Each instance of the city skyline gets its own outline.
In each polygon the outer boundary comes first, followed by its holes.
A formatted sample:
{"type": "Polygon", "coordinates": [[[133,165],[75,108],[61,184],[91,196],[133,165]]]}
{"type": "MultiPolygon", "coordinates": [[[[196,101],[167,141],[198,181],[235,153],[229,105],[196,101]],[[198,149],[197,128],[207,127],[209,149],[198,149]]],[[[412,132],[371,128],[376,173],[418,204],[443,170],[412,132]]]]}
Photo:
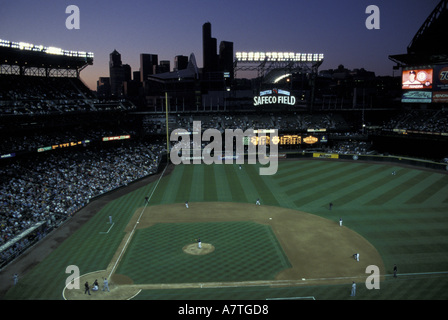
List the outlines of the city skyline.
{"type": "Polygon", "coordinates": [[[89,88],[96,90],[96,81],[101,77],[109,77],[109,55],[116,49],[121,55],[122,63],[130,65],[132,72],[140,70],[140,54],[153,54],[158,56],[160,61],[167,60],[174,66],[175,56],[194,54],[199,68],[203,67],[202,25],[210,21],[212,36],[219,41],[233,42],[233,51],[272,51],[322,53],[326,56],[320,70],[335,69],[341,64],[349,69],[364,68],[379,75],[393,75],[393,62],[388,59],[389,55],[404,53],[411,40],[440,0],[411,1],[397,0],[392,2],[383,0],[370,2],[353,0],[308,2],[279,0],[273,4],[267,1],[229,1],[225,3],[202,0],[169,0],[158,3],[133,0],[123,3],[113,0],[88,1],[84,0],[66,1],[46,0],[39,3],[26,0],[3,3],[0,15],[0,38],[12,41],[23,41],[39,45],[54,46],[69,50],[89,51],[94,53],[94,63],[81,72],[81,78],[89,88]],[[370,4],[379,7],[380,29],[369,30],[365,25],[369,15],[365,10],[370,4]],[[67,29],[65,23],[69,15],[65,10],[70,4],[79,7],[79,29],[67,29]]]}

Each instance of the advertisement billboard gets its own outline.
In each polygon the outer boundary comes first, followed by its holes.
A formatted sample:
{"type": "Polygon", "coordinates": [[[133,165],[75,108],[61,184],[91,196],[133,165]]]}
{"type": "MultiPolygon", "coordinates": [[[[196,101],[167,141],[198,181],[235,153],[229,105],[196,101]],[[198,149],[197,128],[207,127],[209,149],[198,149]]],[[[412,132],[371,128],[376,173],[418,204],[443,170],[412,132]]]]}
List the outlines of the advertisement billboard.
{"type": "Polygon", "coordinates": [[[448,103],[448,90],[446,91],[437,91],[433,92],[432,102],[435,103],[448,103]]]}
{"type": "Polygon", "coordinates": [[[259,96],[254,96],[253,101],[254,106],[275,105],[289,105],[294,106],[296,102],[296,98],[288,91],[279,89],[271,89],[273,90],[268,90],[260,92],[259,96]]]}
{"type": "Polygon", "coordinates": [[[404,103],[431,103],[432,101],[432,92],[430,91],[409,91],[407,92],[403,92],[401,101],[404,103]]]}
{"type": "Polygon", "coordinates": [[[415,90],[428,89],[432,89],[433,83],[433,69],[429,68],[425,69],[413,68],[415,69],[403,70],[402,75],[402,90],[415,90]]]}
{"type": "Polygon", "coordinates": [[[448,65],[439,65],[434,67],[434,88],[433,86],[434,91],[448,91],[448,65]]]}

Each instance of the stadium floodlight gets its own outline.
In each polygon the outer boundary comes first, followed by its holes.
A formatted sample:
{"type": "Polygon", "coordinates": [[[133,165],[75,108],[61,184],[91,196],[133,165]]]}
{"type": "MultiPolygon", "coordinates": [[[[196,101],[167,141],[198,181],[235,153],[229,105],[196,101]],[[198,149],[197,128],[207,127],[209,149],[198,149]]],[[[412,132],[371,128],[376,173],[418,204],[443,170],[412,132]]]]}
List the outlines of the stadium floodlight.
{"type": "Polygon", "coordinates": [[[9,47],[10,45],[10,41],[5,40],[1,39],[0,40],[0,46],[3,47],[9,47]]]}
{"type": "Polygon", "coordinates": [[[63,50],[61,48],[53,47],[47,47],[49,48],[45,48],[47,49],[45,50],[47,54],[63,55],[63,50]]]}
{"type": "Polygon", "coordinates": [[[0,39],[0,47],[6,47],[23,50],[39,52],[56,55],[63,55],[73,57],[93,58],[94,56],[93,52],[75,51],[70,51],[55,47],[45,47],[41,45],[35,45],[25,42],[12,42],[4,39],[0,39]]]}
{"type": "Polygon", "coordinates": [[[22,50],[31,50],[33,47],[33,45],[29,43],[23,42],[19,42],[19,48],[22,50]]]}
{"type": "Polygon", "coordinates": [[[321,53],[305,53],[283,52],[236,52],[235,57],[237,61],[246,62],[261,62],[265,61],[272,62],[314,62],[323,61],[325,55],[321,53]]]}

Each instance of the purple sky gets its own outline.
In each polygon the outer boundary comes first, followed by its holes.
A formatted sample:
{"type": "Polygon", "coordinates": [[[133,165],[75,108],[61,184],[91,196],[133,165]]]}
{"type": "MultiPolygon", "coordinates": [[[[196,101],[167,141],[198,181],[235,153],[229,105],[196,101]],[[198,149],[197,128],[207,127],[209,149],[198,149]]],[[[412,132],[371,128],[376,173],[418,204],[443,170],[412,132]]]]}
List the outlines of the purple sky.
{"type": "Polygon", "coordinates": [[[202,68],[202,25],[206,22],[212,23],[212,35],[218,41],[230,41],[234,43],[234,51],[280,51],[285,52],[324,53],[325,59],[319,70],[338,68],[339,63],[350,69],[364,68],[379,75],[392,75],[392,62],[388,59],[388,55],[405,53],[408,45],[420,27],[439,2],[439,0],[282,0],[271,1],[259,0],[129,0],[125,1],[107,0],[15,0],[2,2],[0,9],[0,39],[29,42],[36,45],[53,46],[68,50],[88,51],[95,53],[94,64],[82,71],[81,78],[91,89],[96,89],[96,82],[100,76],[109,76],[108,66],[109,54],[115,49],[121,53],[123,62],[130,65],[133,71],[139,70],[139,53],[158,54],[159,60],[170,60],[172,68],[175,55],[195,55],[198,66],[202,68]],[[64,24],[68,16],[65,12],[68,5],[78,5],[80,12],[80,30],[68,30],[64,24]],[[368,5],[376,5],[380,10],[380,30],[368,30],[364,24],[369,15],[365,12],[368,5]]]}

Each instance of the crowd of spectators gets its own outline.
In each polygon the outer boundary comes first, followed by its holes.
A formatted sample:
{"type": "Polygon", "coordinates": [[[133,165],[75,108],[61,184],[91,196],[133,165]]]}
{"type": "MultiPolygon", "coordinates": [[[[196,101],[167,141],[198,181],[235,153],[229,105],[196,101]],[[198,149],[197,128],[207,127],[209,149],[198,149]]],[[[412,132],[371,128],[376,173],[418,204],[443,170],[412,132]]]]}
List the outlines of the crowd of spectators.
{"type": "Polygon", "coordinates": [[[0,154],[5,154],[7,153],[24,151],[35,152],[40,148],[63,143],[83,141],[100,141],[104,137],[109,137],[126,134],[134,138],[137,134],[136,131],[128,128],[126,131],[115,129],[117,130],[98,127],[96,128],[92,128],[88,130],[84,129],[79,131],[59,129],[55,129],[54,131],[50,132],[35,134],[31,132],[27,134],[10,135],[2,137],[3,140],[0,146],[0,154]]]}
{"type": "Polygon", "coordinates": [[[401,113],[396,116],[389,119],[383,122],[382,127],[383,129],[390,130],[398,129],[399,130],[407,130],[431,133],[440,132],[448,133],[448,110],[409,110],[409,111],[401,113]]]}
{"type": "Polygon", "coordinates": [[[349,139],[344,141],[334,142],[331,147],[329,147],[326,151],[326,152],[331,153],[344,154],[365,155],[373,151],[371,143],[365,141],[353,140],[349,139]]]}
{"type": "MultiPolygon", "coordinates": [[[[160,155],[164,150],[163,144],[158,142],[138,142],[129,141],[118,146],[106,148],[98,148],[80,147],[69,152],[50,152],[44,156],[18,159],[0,167],[0,214],[1,232],[0,245],[2,245],[22,232],[40,221],[45,221],[49,225],[57,223],[66,219],[88,203],[90,199],[107,192],[128,184],[138,179],[155,173],[160,160],[160,155]]],[[[25,239],[1,254],[3,259],[23,245],[25,239]]]]}
{"type": "MultiPolygon", "coordinates": [[[[200,121],[203,130],[212,128],[217,129],[223,132],[227,129],[235,130],[240,128],[244,131],[248,129],[270,129],[274,128],[280,131],[297,132],[309,129],[347,130],[348,126],[342,116],[330,113],[328,114],[317,114],[313,115],[296,113],[288,116],[282,116],[270,114],[238,113],[234,114],[213,114],[203,115],[179,114],[175,116],[169,116],[168,121],[169,131],[176,129],[184,129],[191,132],[193,129],[193,121],[200,121]]],[[[162,134],[166,132],[166,117],[159,115],[146,115],[143,119],[143,125],[147,134],[162,134]]]]}
{"type": "Polygon", "coordinates": [[[96,98],[92,91],[88,89],[80,79],[67,77],[44,77],[32,76],[26,77],[15,75],[2,75],[0,78],[0,115],[6,116],[9,115],[41,115],[60,114],[117,110],[131,110],[137,108],[133,104],[127,101],[103,101],[96,98]]]}

